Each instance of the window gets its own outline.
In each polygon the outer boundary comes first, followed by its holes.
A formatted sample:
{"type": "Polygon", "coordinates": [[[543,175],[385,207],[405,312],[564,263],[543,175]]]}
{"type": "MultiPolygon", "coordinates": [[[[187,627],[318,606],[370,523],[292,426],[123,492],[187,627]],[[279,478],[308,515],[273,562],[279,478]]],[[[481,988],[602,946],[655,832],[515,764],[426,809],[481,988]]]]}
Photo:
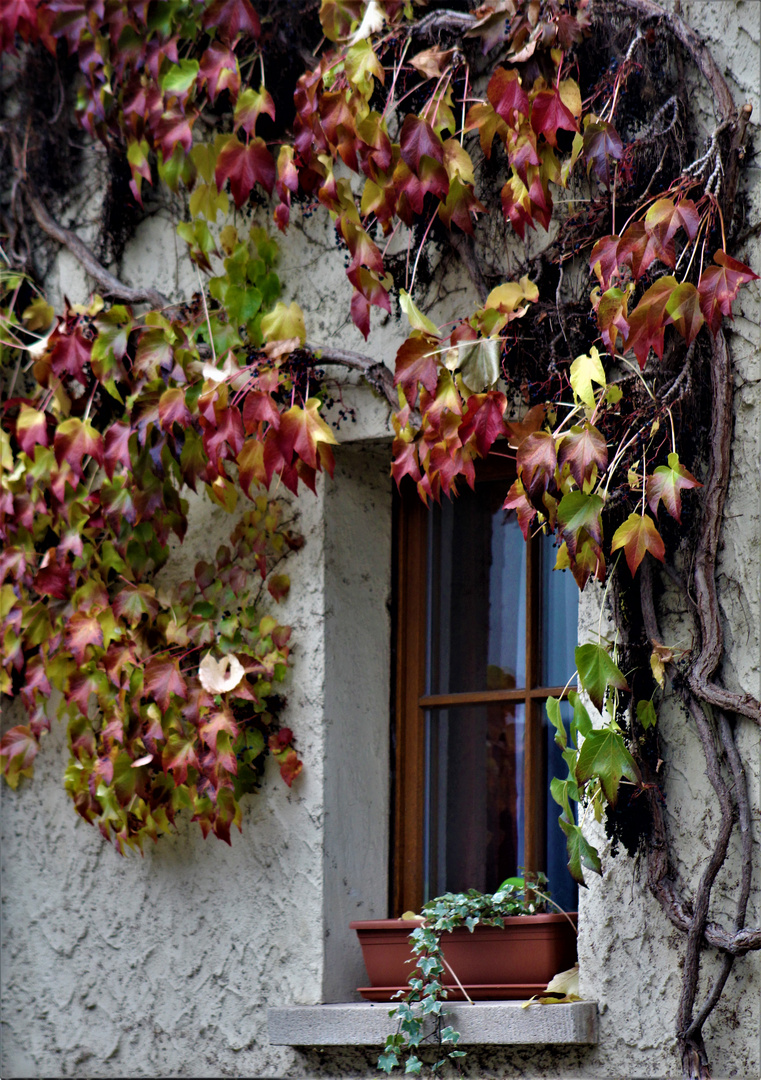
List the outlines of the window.
{"type": "Polygon", "coordinates": [[[478,469],[475,492],[465,487],[457,498],[426,510],[412,483],[396,501],[395,767],[392,914],[417,909],[429,897],[472,887],[490,892],[521,867],[547,872],[556,901],[566,908],[576,908],[576,887],[566,869],[565,840],[557,825],[558,810],[549,793],[551,776],[564,774],[544,707],[547,696],[558,695],[573,672],[577,629],[578,590],[570,573],[552,572],[556,554],[551,537],[536,536],[526,545],[514,514],[501,509],[513,475],[509,458],[492,456],[478,469]]]}

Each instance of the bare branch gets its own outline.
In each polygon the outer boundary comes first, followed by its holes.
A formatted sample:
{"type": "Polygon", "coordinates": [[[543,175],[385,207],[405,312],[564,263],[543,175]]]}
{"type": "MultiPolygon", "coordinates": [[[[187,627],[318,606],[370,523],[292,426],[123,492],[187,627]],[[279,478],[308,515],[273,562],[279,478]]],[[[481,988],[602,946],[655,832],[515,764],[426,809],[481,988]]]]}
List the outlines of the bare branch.
{"type": "Polygon", "coordinates": [[[40,228],[49,236],[70,251],[103,292],[105,296],[131,304],[147,303],[158,310],[172,306],[171,301],[157,290],[151,288],[143,289],[127,286],[106,269],[76,233],[60,225],[52,216],[40,200],[26,186],[24,193],[28,204],[40,228]]]}
{"type": "Polygon", "coordinates": [[[360,372],[368,384],[384,397],[391,407],[395,410],[399,407],[398,397],[394,387],[393,375],[383,362],[352,351],[315,345],[308,343],[305,348],[318,356],[321,361],[328,364],[335,364],[360,372]]]}

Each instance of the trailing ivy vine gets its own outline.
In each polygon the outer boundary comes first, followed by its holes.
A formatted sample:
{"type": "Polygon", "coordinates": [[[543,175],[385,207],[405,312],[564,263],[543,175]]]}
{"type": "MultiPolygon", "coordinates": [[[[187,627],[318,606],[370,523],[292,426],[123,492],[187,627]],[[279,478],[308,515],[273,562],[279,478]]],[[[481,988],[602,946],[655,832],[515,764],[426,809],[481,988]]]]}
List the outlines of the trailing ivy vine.
{"type": "Polygon", "coordinates": [[[732,371],[723,328],[740,289],[757,275],[732,255],[738,180],[750,107],[738,110],[709,51],[680,17],[650,0],[493,0],[473,12],[397,0],[323,0],[318,9],[274,0],[19,0],[0,11],[0,49],[8,61],[0,136],[7,187],[2,224],[1,690],[21,697],[29,719],[3,735],[0,760],[11,785],[31,775],[55,690],[72,749],[66,784],[78,812],[123,850],[167,829],[182,807],[223,840],[240,820],[239,797],[256,787],[268,751],[289,785],[301,769],[291,731],[277,724],[290,634],[265,607],[289,589],[280,561],[301,542],[283,505],[268,494],[274,479],[294,494],[333,468],[334,433],[321,417],[326,364],[359,371],[394,408],[393,477],[412,479],[425,501],[452,495],[501,439],[515,452],[517,478],[505,498],[526,536],[540,528],[557,537],[557,563],[584,588],[590,578],[612,584],[619,654],[592,643],[576,650],[579,680],[603,720],[592,723],[581,697],[571,692],[571,742],[557,701],[548,706],[569,774],[552,782],[575,878],[600,870],[599,855],[576,820],[575,801],[647,855],[650,888],[687,943],[677,1030],[685,1077],[709,1075],[702,1030],[738,955],[761,946],[761,930],[744,926],[752,873],[749,801],[734,730],[748,720],[761,725],[760,702],[721,685],[722,634],[714,575],[731,449],[732,371]],[[294,211],[329,213],[346,254],[351,319],[368,338],[373,308],[402,311],[410,328],[390,370],[375,358],[309,341],[300,305],[280,302],[275,243],[261,226],[242,225],[247,207],[269,203],[275,227],[285,232],[294,211]],[[660,790],[657,711],[668,678],[699,735],[722,819],[713,854],[692,898],[676,878],[660,790]],[[199,273],[199,291],[174,303],[149,283],[128,287],[104,265],[161,196],[188,206],[178,233],[199,273]],[[252,502],[217,555],[175,590],[156,577],[187,530],[188,488],[231,512],[241,491],[252,502]],[[108,171],[99,254],[61,221],[67,178],[84,167],[75,131],[106,151],[108,171]],[[657,574],[686,537],[697,645],[682,655],[665,643],[658,624],[657,574]],[[479,301],[442,328],[421,309],[420,282],[429,279],[431,250],[453,251],[470,277],[479,301]],[[90,302],[54,312],[43,296],[46,262],[62,245],[76,258],[96,285],[90,302]],[[709,920],[711,892],[738,820],[742,836],[741,883],[731,929],[709,920]],[[706,147],[695,145],[684,63],[705,80],[719,117],[706,147]],[[701,1006],[697,1002],[700,951],[707,943],[722,954],[721,973],[701,1006]],[[637,810],[618,797],[624,782],[637,792],[637,810]]]}

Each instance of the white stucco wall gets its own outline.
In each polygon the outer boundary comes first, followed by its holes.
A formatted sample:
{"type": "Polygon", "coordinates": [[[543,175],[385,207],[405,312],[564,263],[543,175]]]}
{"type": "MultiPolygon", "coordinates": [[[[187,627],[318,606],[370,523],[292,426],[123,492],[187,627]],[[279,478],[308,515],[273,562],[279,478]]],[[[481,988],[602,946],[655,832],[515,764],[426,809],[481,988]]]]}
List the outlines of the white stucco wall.
{"type": "MultiPolygon", "coordinates": [[[[60,782],[67,758],[63,728],[56,726],[38,760],[35,780],[15,793],[0,788],[2,815],[2,1075],[345,1077],[375,1075],[372,1051],[298,1051],[268,1046],[265,1006],[348,999],[363,974],[358,950],[346,927],[350,918],[386,914],[389,801],[388,694],[391,493],[388,478],[388,408],[362,386],[344,391],[344,403],[357,407],[357,423],[342,422],[335,482],[321,477],[316,494],[299,499],[300,528],[309,541],[288,563],[293,586],[281,618],[294,626],[295,651],[287,715],[306,767],[290,792],[269,766],[262,792],[244,800],[243,835],[234,834],[231,847],[202,836],[188,821],[141,857],[121,858],[76,816],[60,782]]],[[[683,943],[646,890],[644,867],[621,855],[582,896],[579,941],[583,993],[601,1002],[600,1044],[570,1051],[529,1048],[468,1054],[465,1075],[484,1077],[662,1077],[676,1074],[674,1029],[683,943]]],[[[724,676],[730,686],[759,694],[759,589],[761,581],[758,450],[761,434],[758,287],[742,292],[730,338],[737,383],[736,428],[720,582],[727,646],[724,676]]],[[[346,317],[350,293],[328,222],[318,214],[296,226],[282,243],[282,278],[305,309],[309,340],[372,352],[390,363],[405,331],[395,317],[372,314],[374,333],[367,347],[346,317]]],[[[706,781],[696,737],[677,706],[664,711],[661,724],[669,761],[665,797],[682,877],[688,889],[698,877],[716,829],[715,815],[702,816],[706,781]]],[[[706,1032],[717,1076],[752,1077],[761,1072],[761,961],[757,955],[739,961],[706,1032]]],[[[750,98],[757,120],[761,4],[744,0],[682,0],[684,15],[704,36],[728,70],[738,103],[750,98]]],[[[159,218],[144,224],[128,252],[122,276],[132,283],[147,277],[175,297],[196,288],[196,276],[176,260],[171,221],[159,218]]],[[[207,505],[196,507],[187,541],[170,572],[182,575],[225,536],[231,520],[207,505]]],[[[442,297],[431,314],[441,322],[466,301],[469,289],[452,259],[431,291],[442,297]]],[[[759,732],[746,724],[741,737],[752,802],[761,806],[759,732]]],[[[73,301],[86,298],[87,282],[72,259],[61,255],[54,284],[73,301]]],[[[742,179],[756,222],[761,208],[757,169],[749,168],[742,179]]],[[[591,586],[582,611],[582,634],[597,626],[597,597],[591,586]]],[[[716,895],[716,912],[732,911],[733,885],[716,895]]],[[[761,251],[756,238],[738,256],[758,267],[761,251]]],[[[749,909],[749,923],[760,919],[758,890],[749,909]]],[[[664,624],[675,635],[683,630],[679,621],[664,624]]]]}

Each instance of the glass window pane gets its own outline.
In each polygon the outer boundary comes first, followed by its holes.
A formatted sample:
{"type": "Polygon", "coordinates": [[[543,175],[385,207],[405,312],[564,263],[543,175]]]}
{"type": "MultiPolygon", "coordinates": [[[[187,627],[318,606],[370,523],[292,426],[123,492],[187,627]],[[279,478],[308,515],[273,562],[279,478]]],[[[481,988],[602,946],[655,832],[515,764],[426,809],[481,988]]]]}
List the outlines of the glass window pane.
{"type": "MultiPolygon", "coordinates": [[[[550,795],[550,784],[553,776],[563,780],[568,776],[568,768],[562,758],[561,748],[554,741],[555,729],[544,713],[545,740],[547,751],[547,772],[546,797],[547,801],[546,872],[550,885],[552,899],[566,911],[576,911],[578,907],[578,887],[567,869],[567,857],[566,838],[557,822],[562,810],[550,795]]],[[[569,737],[573,711],[568,702],[564,701],[561,705],[561,714],[569,737]]],[[[570,800],[571,811],[576,812],[577,804],[570,800]]]]}
{"type": "Polygon", "coordinates": [[[524,716],[523,705],[504,704],[466,705],[426,711],[426,745],[425,900],[446,892],[474,888],[486,892],[494,891],[506,877],[515,874],[524,861],[524,716]]]}
{"type": "Polygon", "coordinates": [[[516,519],[501,509],[505,494],[505,482],[477,483],[475,493],[468,488],[455,500],[444,499],[432,509],[429,519],[427,608],[428,642],[426,691],[430,694],[525,687],[526,565],[525,544],[516,519]]]}
{"type": "Polygon", "coordinates": [[[553,570],[558,550],[553,544],[553,537],[548,535],[541,538],[541,621],[540,628],[542,663],[540,677],[542,686],[553,687],[564,686],[575,670],[574,652],[578,637],[578,606],[579,590],[570,570],[553,570]]]}

